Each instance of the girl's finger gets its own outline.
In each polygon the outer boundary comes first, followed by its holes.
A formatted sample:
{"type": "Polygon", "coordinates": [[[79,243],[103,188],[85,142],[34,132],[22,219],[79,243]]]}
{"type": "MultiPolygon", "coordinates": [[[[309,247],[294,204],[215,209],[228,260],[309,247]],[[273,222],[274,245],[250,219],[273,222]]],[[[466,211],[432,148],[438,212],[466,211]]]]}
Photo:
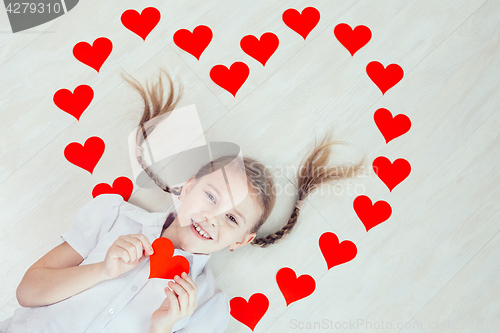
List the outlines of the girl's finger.
{"type": "Polygon", "coordinates": [[[180,311],[179,303],[175,293],[166,287],[165,289],[166,295],[167,293],[167,298],[170,302],[170,309],[177,315],[180,311]]]}
{"type": "Polygon", "coordinates": [[[118,247],[123,249],[128,252],[130,259],[130,261],[135,261],[135,260],[137,257],[136,249],[134,245],[134,244],[122,239],[118,239],[114,244],[118,247]]]}
{"type": "Polygon", "coordinates": [[[193,288],[194,289],[197,291],[197,286],[196,284],[192,279],[187,273],[183,272],[181,275],[181,279],[182,278],[190,284],[193,288]]]}
{"type": "Polygon", "coordinates": [[[126,235],[124,239],[126,241],[132,244],[136,253],[136,259],[138,259],[142,257],[143,250],[143,246],[142,241],[133,235],[126,235]]]}
{"type": "Polygon", "coordinates": [[[144,234],[135,234],[131,236],[133,236],[139,239],[142,243],[145,250],[148,254],[149,255],[153,254],[154,251],[151,244],[147,238],[144,234]]]}
{"type": "Polygon", "coordinates": [[[180,285],[169,280],[168,284],[174,291],[177,295],[179,306],[180,311],[183,312],[185,311],[185,308],[189,306],[189,297],[190,299],[188,292],[180,285]]]}
{"type": "Polygon", "coordinates": [[[192,307],[194,306],[194,302],[197,298],[197,294],[195,289],[189,282],[184,279],[180,277],[177,276],[173,278],[185,291],[188,295],[187,302],[185,303],[180,303],[181,305],[181,309],[182,311],[182,306],[187,307],[192,307]]]}
{"type": "Polygon", "coordinates": [[[194,294],[195,290],[195,289],[191,283],[190,283],[185,279],[181,277],[177,276],[175,278],[174,276],[174,281],[181,285],[189,294],[194,294]]]}
{"type": "MultiPolygon", "coordinates": [[[[190,300],[189,305],[193,310],[196,306],[196,304],[198,296],[198,288],[196,284],[192,279],[187,273],[183,272],[181,275],[181,278],[179,282],[180,283],[184,281],[184,283],[188,283],[189,285],[192,289],[192,291],[190,291],[190,300]]],[[[187,290],[189,289],[184,288],[187,290]]]]}
{"type": "Polygon", "coordinates": [[[115,244],[116,248],[117,249],[113,252],[115,253],[117,258],[120,258],[126,263],[132,260],[131,259],[129,252],[125,249],[115,244]]]}

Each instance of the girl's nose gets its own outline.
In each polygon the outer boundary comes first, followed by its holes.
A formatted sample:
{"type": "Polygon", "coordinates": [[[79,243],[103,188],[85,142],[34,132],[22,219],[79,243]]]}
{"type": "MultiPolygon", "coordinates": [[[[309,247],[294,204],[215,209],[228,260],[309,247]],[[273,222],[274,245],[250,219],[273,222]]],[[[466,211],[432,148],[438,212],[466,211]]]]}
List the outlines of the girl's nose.
{"type": "MultiPolygon", "coordinates": [[[[204,218],[207,226],[211,227],[215,230],[220,223],[219,222],[217,219],[221,218],[220,215],[213,216],[209,219],[208,220],[207,215],[204,215],[204,218]]],[[[209,232],[213,232],[214,231],[210,231],[206,230],[209,232]]]]}
{"type": "Polygon", "coordinates": [[[210,236],[215,239],[215,226],[217,225],[215,221],[216,218],[218,218],[217,216],[213,216],[210,220],[207,218],[207,215],[203,214],[203,218],[204,222],[205,222],[203,227],[210,236]]]}
{"type": "Polygon", "coordinates": [[[211,226],[215,228],[216,225],[215,220],[216,219],[220,217],[218,216],[213,216],[209,222],[209,220],[206,215],[205,217],[204,215],[204,217],[206,224],[211,226]]]}

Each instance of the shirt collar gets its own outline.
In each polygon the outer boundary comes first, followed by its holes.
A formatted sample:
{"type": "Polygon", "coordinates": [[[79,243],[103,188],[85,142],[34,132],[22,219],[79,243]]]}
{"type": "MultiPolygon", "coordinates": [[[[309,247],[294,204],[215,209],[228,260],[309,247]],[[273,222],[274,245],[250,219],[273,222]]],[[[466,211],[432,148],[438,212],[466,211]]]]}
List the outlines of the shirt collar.
{"type": "MultiPolygon", "coordinates": [[[[120,211],[133,220],[143,225],[142,232],[148,239],[151,243],[159,237],[163,229],[163,226],[170,212],[149,212],[137,206],[131,204],[127,202],[128,205],[120,207],[120,211]]],[[[181,249],[174,249],[174,255],[183,255],[189,262],[190,266],[190,270],[189,274],[193,280],[202,272],[211,255],[212,254],[197,254],[185,251],[181,249]]],[[[176,214],[172,213],[175,219],[176,214]]]]}

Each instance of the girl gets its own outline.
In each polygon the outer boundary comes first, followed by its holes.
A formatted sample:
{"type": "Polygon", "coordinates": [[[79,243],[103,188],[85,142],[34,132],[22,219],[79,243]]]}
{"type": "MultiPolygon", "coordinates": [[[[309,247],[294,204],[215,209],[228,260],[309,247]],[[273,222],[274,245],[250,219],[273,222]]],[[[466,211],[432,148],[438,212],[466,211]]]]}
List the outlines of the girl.
{"type": "MultiPolygon", "coordinates": [[[[72,228],[61,236],[64,242],[50,251],[27,270],[15,294],[22,308],[16,310],[13,316],[0,324],[0,332],[28,333],[41,332],[174,332],[193,333],[206,332],[223,333],[228,323],[230,309],[228,295],[219,288],[207,263],[211,253],[227,247],[232,251],[248,244],[266,247],[283,239],[295,226],[303,200],[314,189],[324,181],[356,176],[363,162],[347,167],[326,167],[330,152],[329,147],[337,142],[329,142],[326,136],[298,170],[298,200],[289,220],[282,229],[264,238],[257,238],[256,234],[271,213],[276,199],[273,177],[263,164],[249,157],[242,158],[243,168],[238,169],[231,161],[233,157],[221,157],[205,165],[180,188],[170,188],[162,183],[142,160],[141,149],[137,149],[137,160],[147,173],[162,190],[175,194],[182,203],[177,215],[161,212],[151,213],[127,202],[118,194],[102,194],[93,199],[77,212],[72,228]],[[153,241],[160,237],[167,237],[174,245],[174,255],[184,256],[190,263],[189,273],[171,279],[149,278],[153,241]],[[237,197],[243,193],[247,196],[235,206],[230,204],[230,195],[237,197]],[[231,179],[231,194],[225,191],[227,178],[231,179]],[[224,178],[219,171],[223,166],[227,173],[224,178]]],[[[170,91],[166,104],[162,103],[163,87],[160,73],[158,84],[148,94],[137,81],[133,82],[124,77],[141,95],[145,103],[137,137],[137,146],[140,147],[143,139],[154,130],[154,122],[148,121],[174,109],[180,97],[173,104],[173,85],[170,76],[165,72],[170,82],[170,91]],[[153,125],[143,128],[146,122],[153,125]]]]}

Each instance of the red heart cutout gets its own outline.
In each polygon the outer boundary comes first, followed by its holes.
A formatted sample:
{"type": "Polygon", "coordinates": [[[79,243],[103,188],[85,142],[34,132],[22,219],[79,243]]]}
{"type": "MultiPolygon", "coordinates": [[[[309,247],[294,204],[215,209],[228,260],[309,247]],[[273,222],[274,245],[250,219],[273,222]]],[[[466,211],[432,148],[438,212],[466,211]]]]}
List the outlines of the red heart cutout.
{"type": "Polygon", "coordinates": [[[411,171],[411,167],[410,163],[406,160],[402,158],[396,159],[392,164],[389,159],[383,156],[379,156],[373,161],[372,165],[375,172],[378,176],[384,183],[388,187],[390,191],[405,179],[407,178],[411,171]]]}
{"type": "Polygon", "coordinates": [[[96,185],[93,189],[92,194],[93,198],[94,198],[102,194],[106,194],[108,193],[121,195],[123,197],[124,201],[128,201],[133,190],[133,182],[129,178],[125,177],[119,177],[114,180],[112,187],[106,183],[100,183],[96,185]]]}
{"type": "Polygon", "coordinates": [[[236,94],[248,77],[249,73],[249,68],[245,63],[241,62],[234,62],[230,67],[230,69],[223,65],[217,65],[213,67],[210,71],[210,76],[213,82],[229,92],[235,97],[236,94]]]}
{"type": "Polygon", "coordinates": [[[90,104],[93,99],[94,95],[94,91],[90,86],[86,85],[80,85],[75,88],[73,93],[67,89],[61,89],[56,92],[53,97],[53,100],[57,107],[73,116],[78,120],[82,114],[90,104]]]}
{"type": "Polygon", "coordinates": [[[69,162],[82,168],[88,171],[92,174],[93,170],[100,159],[104,151],[105,147],[104,141],[100,138],[95,136],[87,139],[83,147],[79,142],[74,142],[69,144],[65,147],[64,152],[65,157],[69,162]]]}
{"type": "Polygon", "coordinates": [[[387,202],[383,201],[377,201],[373,206],[370,198],[364,195],[360,195],[354,200],[353,205],[355,211],[357,215],[364,225],[367,232],[372,228],[377,225],[387,220],[391,216],[392,212],[391,206],[387,202]]]}
{"type": "Polygon", "coordinates": [[[315,290],[315,281],[311,276],[306,274],[302,275],[297,278],[295,273],[292,268],[287,267],[283,267],[277,272],[276,277],[277,283],[286,301],[287,306],[292,303],[308,296],[315,290]]]}
{"type": "Polygon", "coordinates": [[[357,248],[355,244],[351,241],[345,240],[340,243],[338,238],[335,233],[329,232],[325,232],[320,236],[319,241],[319,246],[323,256],[327,264],[327,268],[330,269],[331,267],[339,265],[347,262],[351,260],[356,256],[357,252],[357,248]]]}
{"type": "Polygon", "coordinates": [[[154,252],[150,257],[150,273],[149,278],[173,279],[177,275],[181,276],[182,272],[189,273],[190,269],[189,261],[184,257],[179,255],[173,256],[175,250],[172,241],[165,237],[159,237],[151,244],[154,252]]]}
{"type": "Polygon", "coordinates": [[[372,36],[371,30],[367,27],[363,25],[356,26],[353,30],[347,23],[339,23],[334,29],[334,34],[340,43],[349,51],[352,56],[360,49],[369,42],[372,36]]]}
{"type": "Polygon", "coordinates": [[[285,11],[282,16],[283,22],[291,29],[303,37],[304,41],[308,35],[314,28],[320,20],[320,13],[316,8],[312,7],[307,7],[302,10],[302,13],[299,13],[296,9],[290,8],[285,11]]]}
{"type": "Polygon", "coordinates": [[[240,42],[240,45],[243,51],[250,56],[258,61],[264,66],[268,60],[276,50],[279,44],[279,39],[274,33],[268,32],[261,36],[260,40],[252,35],[248,35],[242,38],[240,42]]]}
{"type": "Polygon", "coordinates": [[[161,16],[159,10],[154,7],[147,7],[139,14],[136,10],[130,9],[125,11],[121,16],[121,22],[125,27],[139,36],[140,36],[144,41],[149,34],[156,26],[160,20],[161,16]]]}
{"type": "Polygon", "coordinates": [[[395,64],[389,64],[386,69],[381,63],[376,61],[372,61],[367,65],[366,69],[367,73],[370,78],[377,86],[381,90],[383,94],[395,85],[402,79],[404,75],[404,71],[399,65],[395,64]]]}
{"type": "Polygon", "coordinates": [[[109,56],[112,50],[113,46],[111,40],[105,37],[100,37],[93,42],[92,46],[86,42],[80,42],[75,45],[73,49],[73,54],[77,60],[93,68],[98,72],[103,64],[109,56]]]}
{"type": "Polygon", "coordinates": [[[411,121],[406,115],[402,114],[398,114],[393,119],[391,112],[384,108],[379,108],[374,114],[374,120],[378,128],[384,137],[387,145],[391,140],[404,134],[410,130],[411,126],[411,121]]]}
{"type": "Polygon", "coordinates": [[[173,40],[176,45],[183,50],[189,53],[199,60],[200,57],[203,52],[210,43],[212,39],[213,35],[212,30],[208,26],[200,25],[193,29],[193,33],[186,29],[181,29],[175,32],[173,36],[173,40]]]}
{"type": "Polygon", "coordinates": [[[230,300],[230,315],[234,317],[234,318],[248,327],[253,331],[255,327],[264,315],[268,309],[269,305],[269,300],[264,294],[260,293],[254,293],[249,299],[247,304],[246,300],[242,297],[235,297],[230,300]]]}

